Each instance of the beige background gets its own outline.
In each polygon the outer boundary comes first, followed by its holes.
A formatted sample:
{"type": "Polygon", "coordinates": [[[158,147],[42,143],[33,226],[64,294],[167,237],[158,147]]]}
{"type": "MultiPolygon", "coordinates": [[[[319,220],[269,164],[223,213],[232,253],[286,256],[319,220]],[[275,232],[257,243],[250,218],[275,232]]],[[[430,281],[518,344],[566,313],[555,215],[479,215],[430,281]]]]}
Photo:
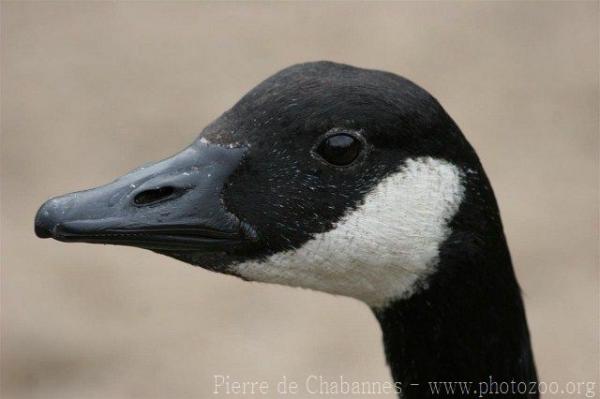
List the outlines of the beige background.
{"type": "Polygon", "coordinates": [[[589,381],[598,379],[598,283],[598,3],[284,3],[26,3],[2,3],[2,221],[2,398],[211,398],[213,374],[230,374],[232,379],[277,381],[284,375],[302,382],[310,373],[356,380],[388,380],[377,324],[367,307],[356,301],[297,289],[247,283],[210,273],[143,250],[105,246],[63,244],[34,238],[32,226],[36,207],[51,196],[102,184],[142,163],[166,157],[191,142],[199,131],[262,79],[287,65],[308,60],[326,59],[401,73],[431,91],[454,117],[480,155],[494,185],[499,200],[516,269],[523,288],[540,376],[543,381],[589,381]]]}

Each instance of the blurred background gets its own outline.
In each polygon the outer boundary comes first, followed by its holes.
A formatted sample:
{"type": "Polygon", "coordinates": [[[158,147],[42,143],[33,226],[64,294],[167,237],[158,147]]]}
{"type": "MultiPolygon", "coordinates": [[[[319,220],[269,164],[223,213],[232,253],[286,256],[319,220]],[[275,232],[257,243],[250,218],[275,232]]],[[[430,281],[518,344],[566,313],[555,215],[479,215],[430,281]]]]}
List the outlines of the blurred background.
{"type": "Polygon", "coordinates": [[[274,385],[284,376],[301,382],[310,374],[356,381],[389,381],[378,326],[368,307],[354,300],[297,289],[249,283],[208,272],[147,251],[122,247],[65,244],[34,237],[32,220],[39,205],[49,197],[102,184],[147,161],[165,158],[192,142],[199,131],[263,79],[282,68],[300,62],[325,59],[398,73],[420,84],[438,98],[476,148],[491,179],[499,201],[516,271],[523,289],[540,377],[543,381],[596,381],[599,367],[598,180],[598,2],[322,3],[3,2],[1,6],[1,306],[1,398],[204,398],[212,395],[214,374],[230,375],[232,380],[267,381],[274,385]]]}

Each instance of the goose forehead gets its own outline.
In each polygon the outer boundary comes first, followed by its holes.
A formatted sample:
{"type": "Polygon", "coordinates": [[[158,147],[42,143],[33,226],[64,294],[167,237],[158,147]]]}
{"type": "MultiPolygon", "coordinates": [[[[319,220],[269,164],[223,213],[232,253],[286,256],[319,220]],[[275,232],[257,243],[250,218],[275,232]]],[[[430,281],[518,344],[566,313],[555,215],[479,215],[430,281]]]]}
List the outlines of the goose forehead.
{"type": "Polygon", "coordinates": [[[435,270],[438,261],[439,247],[450,234],[449,222],[456,213],[464,197],[463,174],[459,167],[444,160],[428,157],[407,159],[399,170],[383,179],[366,195],[362,204],[342,218],[331,230],[316,235],[299,248],[274,254],[264,259],[238,263],[229,267],[233,272],[250,280],[309,288],[330,293],[355,297],[374,307],[381,307],[392,300],[410,296],[416,286],[435,270]]]}

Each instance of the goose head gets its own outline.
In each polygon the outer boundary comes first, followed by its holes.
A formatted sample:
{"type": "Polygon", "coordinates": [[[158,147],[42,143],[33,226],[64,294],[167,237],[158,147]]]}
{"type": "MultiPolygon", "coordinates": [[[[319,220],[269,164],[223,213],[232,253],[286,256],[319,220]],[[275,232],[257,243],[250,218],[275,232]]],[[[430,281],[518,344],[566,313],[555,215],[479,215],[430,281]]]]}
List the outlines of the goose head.
{"type": "Polygon", "coordinates": [[[402,385],[404,398],[428,397],[427,381],[537,381],[522,299],[512,266],[494,194],[475,152],[440,104],[422,88],[395,74],[327,62],[318,62],[291,66],[266,79],[203,131],[197,139],[180,153],[159,162],[147,164],[103,186],[52,198],[42,205],[35,218],[36,235],[61,241],[125,245],[151,250],[207,269],[253,281],[300,287],[356,298],[371,307],[381,326],[386,355],[394,380],[402,385]]]}
{"type": "Polygon", "coordinates": [[[377,309],[428,286],[428,278],[439,270],[440,249],[455,230],[478,233],[490,221],[484,209],[494,203],[477,157],[451,118],[428,92],[411,82],[394,74],[327,62],[294,65],[275,74],[247,93],[239,102],[203,130],[199,137],[188,147],[172,157],[140,167],[104,186],[52,198],[42,205],[35,218],[36,235],[61,241],[125,245],[151,250],[217,272],[234,275],[247,280],[297,286],[356,298],[377,309]],[[454,218],[468,201],[471,217],[458,222],[454,218]]]}

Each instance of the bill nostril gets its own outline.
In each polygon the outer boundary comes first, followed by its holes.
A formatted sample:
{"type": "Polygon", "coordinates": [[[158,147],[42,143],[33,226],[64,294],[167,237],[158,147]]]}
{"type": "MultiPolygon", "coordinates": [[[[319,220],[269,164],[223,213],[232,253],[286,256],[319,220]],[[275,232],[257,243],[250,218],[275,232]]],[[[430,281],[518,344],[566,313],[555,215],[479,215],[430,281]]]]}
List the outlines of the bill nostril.
{"type": "Polygon", "coordinates": [[[172,196],[175,192],[175,188],[171,186],[167,186],[158,188],[155,189],[145,190],[135,195],[133,201],[135,205],[148,205],[156,203],[168,198],[172,196]]]}

